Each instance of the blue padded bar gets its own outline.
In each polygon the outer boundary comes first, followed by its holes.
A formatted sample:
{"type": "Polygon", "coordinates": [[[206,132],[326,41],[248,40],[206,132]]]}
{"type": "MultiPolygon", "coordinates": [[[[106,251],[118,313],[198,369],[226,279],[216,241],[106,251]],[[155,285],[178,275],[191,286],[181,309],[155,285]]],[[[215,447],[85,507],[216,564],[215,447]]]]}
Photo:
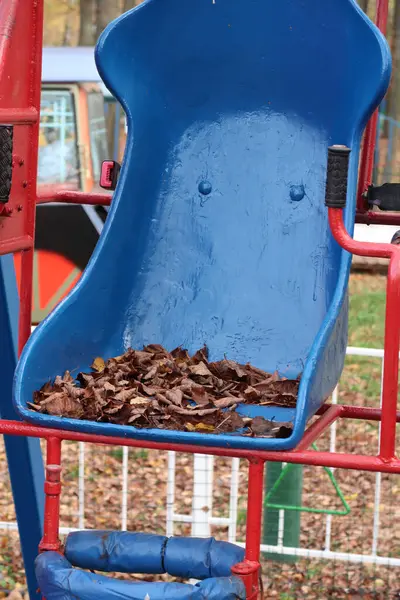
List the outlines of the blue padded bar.
{"type": "Polygon", "coordinates": [[[243,582],[238,578],[232,577],[208,579],[195,585],[163,582],[150,583],[146,582],[140,583],[114,580],[106,576],[88,573],[74,569],[66,558],[55,552],[47,552],[38,556],[35,563],[37,580],[42,594],[48,600],[112,600],[143,600],[147,595],[152,600],[245,600],[245,590],[243,582]]]}
{"type": "Polygon", "coordinates": [[[82,531],[69,534],[65,547],[65,555],[72,565],[86,569],[99,570],[106,572],[138,573],[159,574],[166,572],[176,577],[203,579],[210,577],[226,577],[230,576],[232,566],[244,559],[244,552],[242,548],[226,542],[217,541],[213,538],[204,539],[198,538],[168,538],[163,536],[141,533],[102,531],[82,531]]]}
{"type": "Polygon", "coordinates": [[[169,540],[166,549],[164,561],[166,572],[171,575],[188,578],[204,579],[208,577],[218,577],[229,576],[231,567],[235,564],[242,561],[244,557],[244,550],[236,545],[221,541],[217,541],[213,538],[204,539],[198,538],[184,538],[174,537],[169,540]]]}

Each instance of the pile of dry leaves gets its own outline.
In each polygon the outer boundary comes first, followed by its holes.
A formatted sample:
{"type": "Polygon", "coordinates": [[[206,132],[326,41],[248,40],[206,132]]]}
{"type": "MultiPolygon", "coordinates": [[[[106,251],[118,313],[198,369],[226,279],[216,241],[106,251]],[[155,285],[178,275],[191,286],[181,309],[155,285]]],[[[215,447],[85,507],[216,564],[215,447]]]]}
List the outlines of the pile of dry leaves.
{"type": "Polygon", "coordinates": [[[28,406],[33,410],[50,415],[125,425],[130,424],[139,428],[155,428],[208,433],[237,432],[242,435],[269,437],[289,437],[292,428],[291,424],[267,420],[262,417],[248,418],[240,416],[236,411],[238,404],[250,404],[292,407],[296,405],[299,380],[280,379],[277,373],[269,374],[248,364],[242,365],[227,359],[216,362],[208,362],[208,349],[204,347],[191,357],[188,352],[180,347],[170,352],[159,345],[149,345],[138,351],[130,349],[124,354],[106,361],[97,357],[92,364],[93,373],[79,373],[75,381],[68,371],[62,376],[57,376],[53,384],[48,382],[34,394],[33,402],[28,406]]]}

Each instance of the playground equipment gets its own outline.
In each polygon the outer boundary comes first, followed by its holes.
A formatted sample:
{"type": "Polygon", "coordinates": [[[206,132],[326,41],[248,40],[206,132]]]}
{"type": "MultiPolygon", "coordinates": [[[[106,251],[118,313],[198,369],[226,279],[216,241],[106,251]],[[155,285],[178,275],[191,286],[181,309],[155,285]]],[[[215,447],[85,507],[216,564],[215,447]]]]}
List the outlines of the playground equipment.
{"type": "Polygon", "coordinates": [[[30,422],[80,431],[179,443],[273,450],[293,449],[300,441],[308,421],[334,390],[342,370],[347,340],[347,312],[346,289],[351,257],[328,236],[327,210],[322,210],[328,145],[342,143],[352,149],[348,172],[348,201],[344,220],[350,230],[354,221],[359,146],[363,127],[385,92],[389,75],[389,55],[383,40],[351,3],[331,7],[330,26],[319,28],[330,15],[322,5],[312,16],[284,1],[277,10],[254,3],[241,17],[239,4],[228,9],[204,2],[193,12],[177,1],[163,8],[152,2],[112,23],[99,40],[96,63],[105,82],[128,114],[128,136],[125,162],[106,226],[83,278],[68,297],[28,341],[15,376],[15,402],[22,417],[30,422]],[[294,423],[293,434],[287,439],[244,438],[240,436],[149,430],[49,417],[26,409],[34,391],[70,365],[86,370],[96,355],[107,358],[156,341],[171,349],[183,344],[192,353],[206,341],[213,361],[227,354],[229,358],[293,378],[302,375],[296,408],[242,407],[241,412],[294,423]],[[167,13],[173,11],[193,34],[200,23],[209,29],[208,42],[200,56],[199,42],[176,34],[177,22],[168,24],[167,13]],[[158,13],[165,22],[165,35],[175,40],[174,46],[147,36],[158,13]],[[340,39],[339,47],[322,62],[315,48],[332,46],[340,39]],[[148,81],[149,73],[171,73],[175,76],[148,81]],[[340,18],[348,20],[352,35],[343,34],[340,18]],[[367,72],[358,68],[363,59],[371,66],[367,72]],[[305,75],[301,85],[296,81],[299,72],[305,75]],[[309,45],[301,42],[305,34],[311,39],[309,45]],[[333,90],[344,88],[338,100],[333,90]],[[346,72],[338,67],[346,59],[346,72]],[[123,276],[129,264],[130,278],[123,276]],[[195,82],[192,64],[197,64],[195,82]]]}
{"type": "MultiPolygon", "coordinates": [[[[22,251],[19,344],[24,350],[15,374],[14,397],[16,411],[28,423],[0,420],[0,433],[47,439],[44,529],[35,571],[45,597],[103,598],[123,593],[129,597],[197,597],[255,598],[260,595],[259,566],[264,462],[273,461],[400,473],[395,444],[400,316],[397,309],[400,292],[400,249],[397,245],[356,243],[350,236],[356,216],[362,222],[400,222],[397,214],[370,211],[363,194],[370,182],[375,134],[373,118],[366,131],[357,193],[358,154],[363,128],[385,94],[390,74],[390,53],[383,37],[352,0],[266,2],[255,0],[245,6],[238,0],[198,0],[194,6],[184,0],[148,0],[112,23],[100,39],[96,59],[102,77],[128,114],[128,138],[125,158],[107,222],[93,256],[76,288],[36,330],[26,345],[30,332],[32,264],[35,204],[42,198],[35,193],[39,108],[42,2],[10,0],[0,5],[0,23],[8,24],[0,41],[0,115],[4,182],[1,189],[0,253],[22,251]],[[169,348],[182,344],[193,350],[207,341],[212,358],[228,357],[291,376],[303,373],[296,409],[251,408],[252,413],[294,422],[293,434],[287,440],[147,430],[37,415],[26,408],[34,390],[67,367],[86,369],[95,355],[111,356],[148,342],[162,343],[169,348]],[[68,541],[62,558],[59,532],[61,440],[75,440],[241,457],[249,460],[246,552],[220,544],[215,561],[202,540],[127,539],[109,532],[80,534],[68,541]],[[343,365],[347,332],[346,292],[351,253],[390,257],[382,410],[323,404],[336,384],[343,365]],[[308,449],[326,428],[340,417],[381,421],[379,456],[329,453],[308,449]],[[153,571],[206,579],[195,587],[126,583],[70,569],[75,567],[153,571]],[[111,563],[105,565],[100,553],[110,538],[116,553],[105,547],[111,563]],[[184,556],[176,565],[174,547],[184,556]],[[128,561],[118,562],[122,546],[128,561]],[[29,40],[21,52],[17,40],[29,40]],[[204,555],[212,559],[204,572],[204,555]],[[307,422],[314,414],[318,418],[306,429],[307,422]],[[154,23],[164,24],[153,36],[154,23]]],[[[109,195],[57,191],[54,201],[108,205],[109,195]]],[[[387,14],[387,1],[378,2],[378,25],[383,29],[387,14]]]]}

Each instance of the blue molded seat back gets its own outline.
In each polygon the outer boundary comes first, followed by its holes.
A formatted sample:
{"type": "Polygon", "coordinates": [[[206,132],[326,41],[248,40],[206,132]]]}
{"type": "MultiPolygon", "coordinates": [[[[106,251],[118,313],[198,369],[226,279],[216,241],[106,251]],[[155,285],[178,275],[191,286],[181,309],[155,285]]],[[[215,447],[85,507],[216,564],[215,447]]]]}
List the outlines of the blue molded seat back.
{"type": "MultiPolygon", "coordinates": [[[[87,429],[89,425],[32,414],[25,408],[33,390],[65,368],[87,368],[95,355],[110,356],[147,343],[160,343],[171,349],[181,344],[194,352],[206,342],[212,359],[231,358],[291,377],[303,373],[296,416],[293,410],[263,409],[264,416],[295,419],[295,432],[289,440],[254,440],[235,438],[234,444],[276,448],[292,447],[302,434],[306,420],[330,394],[341,373],[347,339],[346,289],[351,257],[336,245],[330,234],[324,202],[327,150],[329,144],[346,144],[352,148],[346,221],[350,230],[354,219],[359,146],[363,127],[387,88],[391,59],[384,39],[352,0],[159,0],[149,0],[109,25],[97,47],[97,64],[105,83],[122,103],[128,115],[129,134],[124,164],[106,226],[91,261],[78,286],[35,333],[24,354],[16,376],[16,403],[25,418],[58,426],[87,429]]],[[[198,443],[226,444],[226,436],[176,435],[169,432],[139,432],[127,426],[125,434],[198,443]]],[[[116,434],[115,426],[94,423],[92,430],[116,434]]]]}

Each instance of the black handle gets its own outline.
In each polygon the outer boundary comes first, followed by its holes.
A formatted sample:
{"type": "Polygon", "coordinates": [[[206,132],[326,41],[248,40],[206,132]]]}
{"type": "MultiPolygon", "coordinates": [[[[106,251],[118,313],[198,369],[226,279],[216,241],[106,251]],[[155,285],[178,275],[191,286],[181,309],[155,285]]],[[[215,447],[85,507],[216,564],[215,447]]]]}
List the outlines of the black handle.
{"type": "Polygon", "coordinates": [[[343,208],[346,206],[347,186],[349,162],[350,148],[340,145],[335,145],[328,148],[327,178],[326,182],[325,205],[330,208],[343,208]]]}
{"type": "Polygon", "coordinates": [[[7,203],[9,200],[11,190],[12,174],[12,163],[13,141],[13,126],[0,126],[0,203],[7,203]]]}

